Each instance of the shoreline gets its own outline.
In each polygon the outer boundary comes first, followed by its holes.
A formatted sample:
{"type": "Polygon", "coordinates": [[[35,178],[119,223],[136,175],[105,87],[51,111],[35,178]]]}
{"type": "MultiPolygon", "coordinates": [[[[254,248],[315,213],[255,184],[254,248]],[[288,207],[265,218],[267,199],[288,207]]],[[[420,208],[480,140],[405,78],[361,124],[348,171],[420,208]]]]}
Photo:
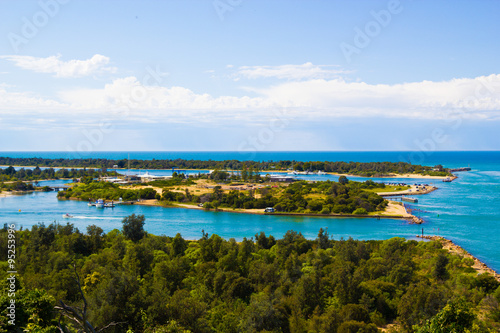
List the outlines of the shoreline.
{"type": "MultiPolygon", "coordinates": [[[[434,176],[418,174],[394,174],[394,173],[386,175],[376,176],[367,176],[351,174],[347,174],[330,172],[326,172],[327,175],[343,176],[350,177],[373,178],[389,178],[387,179],[396,178],[421,179],[437,179],[441,180],[444,179],[449,178],[453,180],[459,177],[454,176],[453,177],[447,176],[434,176]]],[[[288,173],[288,170],[266,170],[261,172],[284,173],[288,173]]],[[[317,174],[313,173],[309,175],[314,175],[318,176],[317,174]]]]}
{"type": "Polygon", "coordinates": [[[401,191],[389,192],[377,192],[376,194],[382,197],[398,196],[403,195],[421,195],[430,193],[438,189],[439,188],[435,186],[431,186],[427,189],[423,191],[416,192],[415,187],[416,186],[413,186],[409,189],[401,191]]]}
{"type": "Polygon", "coordinates": [[[465,258],[473,259],[474,263],[471,267],[475,270],[480,274],[487,273],[491,274],[496,280],[500,282],[500,274],[472,255],[467,251],[460,246],[455,244],[454,242],[441,236],[428,236],[416,235],[417,238],[419,238],[436,241],[440,241],[444,249],[448,250],[450,253],[461,256],[465,258]]]}
{"type": "MultiPolygon", "coordinates": [[[[442,180],[448,178],[453,180],[457,178],[456,176],[434,176],[418,174],[393,174],[378,176],[367,176],[350,174],[346,174],[330,172],[326,172],[327,175],[342,176],[351,177],[374,178],[397,178],[420,179],[437,179],[442,180]]],[[[43,166],[39,168],[47,168],[70,169],[100,169],[97,167],[73,167],[51,166],[43,166]]],[[[137,171],[146,170],[171,171],[171,168],[165,169],[137,169],[133,168],[129,169],[125,168],[108,168],[111,170],[139,170],[137,171]]],[[[257,172],[264,173],[288,173],[288,170],[261,170],[257,172]]],[[[212,169],[181,169],[180,171],[186,170],[187,171],[209,171],[212,169]]],[[[18,165],[12,167],[25,168],[34,168],[37,166],[16,166],[18,165]]],[[[231,172],[237,172],[242,170],[224,170],[231,172]]],[[[10,167],[7,165],[0,165],[0,167],[10,167]]],[[[313,173],[312,175],[318,175],[313,173]]]]}
{"type": "MultiPolygon", "coordinates": [[[[343,214],[331,213],[327,214],[313,213],[305,213],[283,212],[268,213],[264,212],[264,209],[240,209],[222,208],[207,210],[213,212],[222,212],[259,215],[278,216],[313,217],[336,218],[370,218],[378,220],[382,218],[404,220],[408,221],[411,224],[421,224],[425,221],[408,212],[404,206],[394,201],[388,200],[388,205],[384,211],[373,212],[366,214],[343,214]]],[[[164,208],[175,208],[205,210],[204,208],[197,205],[191,204],[177,203],[163,204],[159,201],[155,199],[143,199],[140,201],[135,201],[115,202],[115,205],[133,205],[152,206],[164,208]]],[[[66,198],[58,197],[57,200],[64,200],[85,201],[75,197],[66,198]]]]}
{"type": "Polygon", "coordinates": [[[9,197],[14,195],[13,193],[9,191],[10,192],[3,191],[1,192],[0,193],[0,198],[4,198],[9,197]]]}
{"type": "MultiPolygon", "coordinates": [[[[219,208],[216,210],[208,210],[212,212],[223,212],[258,215],[277,216],[304,217],[344,218],[368,218],[379,219],[384,218],[391,219],[406,220],[410,223],[420,224],[424,221],[407,212],[403,206],[390,202],[388,206],[389,210],[389,214],[387,214],[387,210],[382,212],[373,212],[377,214],[358,215],[352,214],[338,214],[332,213],[328,214],[310,213],[295,213],[291,212],[283,213],[278,212],[274,213],[267,213],[262,209],[237,209],[219,208]]],[[[189,209],[204,210],[204,208],[196,205],[179,203],[170,205],[162,205],[155,199],[150,199],[132,203],[135,205],[152,206],[167,208],[178,208],[189,209]]]]}

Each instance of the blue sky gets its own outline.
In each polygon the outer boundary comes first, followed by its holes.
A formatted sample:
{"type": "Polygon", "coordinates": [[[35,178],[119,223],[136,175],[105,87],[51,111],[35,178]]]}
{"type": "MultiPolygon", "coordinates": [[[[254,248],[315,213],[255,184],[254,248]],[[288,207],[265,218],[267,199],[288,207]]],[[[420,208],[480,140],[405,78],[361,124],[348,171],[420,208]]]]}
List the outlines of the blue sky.
{"type": "Polygon", "coordinates": [[[110,150],[421,150],[499,150],[500,146],[497,133],[500,123],[500,81],[498,32],[500,28],[500,3],[496,1],[291,1],[228,0],[114,1],[42,0],[38,1],[1,1],[0,7],[0,151],[21,150],[105,151],[110,150]]]}

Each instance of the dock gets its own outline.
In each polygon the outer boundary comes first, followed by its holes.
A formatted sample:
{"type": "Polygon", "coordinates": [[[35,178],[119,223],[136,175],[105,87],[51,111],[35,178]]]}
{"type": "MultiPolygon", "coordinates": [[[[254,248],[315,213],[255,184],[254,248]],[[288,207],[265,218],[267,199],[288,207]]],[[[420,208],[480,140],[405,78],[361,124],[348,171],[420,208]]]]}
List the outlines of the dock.
{"type": "Polygon", "coordinates": [[[418,203],[418,199],[414,198],[411,198],[403,196],[402,195],[401,200],[404,201],[412,203],[418,203]]]}

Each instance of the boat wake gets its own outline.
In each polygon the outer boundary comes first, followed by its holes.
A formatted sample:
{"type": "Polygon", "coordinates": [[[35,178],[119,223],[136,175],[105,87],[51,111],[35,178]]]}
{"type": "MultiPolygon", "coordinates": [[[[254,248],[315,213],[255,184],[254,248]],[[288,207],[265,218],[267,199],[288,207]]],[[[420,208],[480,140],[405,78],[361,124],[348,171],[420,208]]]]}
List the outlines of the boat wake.
{"type": "Polygon", "coordinates": [[[76,219],[83,219],[100,220],[121,220],[124,218],[122,217],[105,217],[87,216],[74,216],[71,218],[76,219]]]}

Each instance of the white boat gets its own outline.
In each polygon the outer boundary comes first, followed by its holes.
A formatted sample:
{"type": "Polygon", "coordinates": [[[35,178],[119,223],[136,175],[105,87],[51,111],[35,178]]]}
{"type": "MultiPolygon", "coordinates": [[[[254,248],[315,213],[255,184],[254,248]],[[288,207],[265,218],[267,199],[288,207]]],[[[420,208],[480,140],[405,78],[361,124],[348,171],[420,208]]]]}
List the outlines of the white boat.
{"type": "Polygon", "coordinates": [[[64,219],[65,218],[72,218],[75,216],[68,214],[70,213],[67,213],[62,215],[64,219]]]}
{"type": "Polygon", "coordinates": [[[104,206],[106,208],[114,208],[115,206],[115,204],[113,203],[105,203],[104,206]]]}
{"type": "Polygon", "coordinates": [[[103,199],[98,199],[95,204],[96,208],[104,208],[104,203],[103,199]]]}
{"type": "Polygon", "coordinates": [[[317,170],[317,175],[326,175],[326,172],[325,172],[321,170],[319,170],[318,172],[317,170]]]}

